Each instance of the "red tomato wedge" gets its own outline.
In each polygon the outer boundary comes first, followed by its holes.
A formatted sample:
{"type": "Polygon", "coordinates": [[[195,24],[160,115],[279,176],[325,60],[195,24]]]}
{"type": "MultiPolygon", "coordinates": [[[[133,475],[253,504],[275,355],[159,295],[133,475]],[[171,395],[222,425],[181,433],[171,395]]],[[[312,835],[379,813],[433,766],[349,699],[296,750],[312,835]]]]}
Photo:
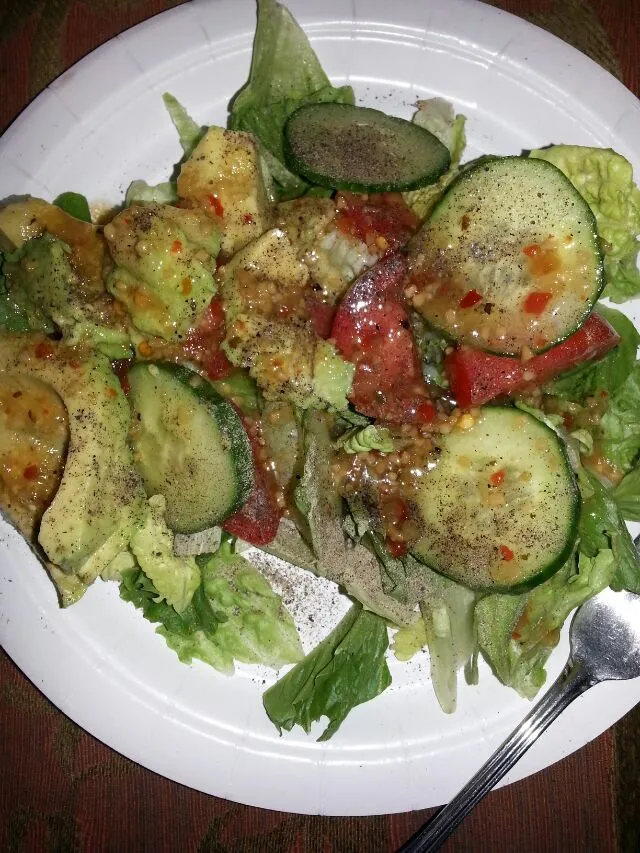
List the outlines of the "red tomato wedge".
{"type": "Polygon", "coordinates": [[[401,193],[386,193],[363,195],[344,192],[337,194],[336,203],[339,212],[336,221],[337,228],[344,233],[354,236],[366,243],[377,251],[385,254],[393,252],[406,243],[409,238],[416,232],[420,224],[420,220],[407,205],[401,193]]]}
{"type": "Polygon", "coordinates": [[[390,255],[357,279],[345,295],[337,311],[333,324],[331,336],[340,352],[356,366],[350,399],[356,409],[367,416],[395,423],[421,423],[433,421],[436,411],[423,377],[419,354],[410,328],[409,317],[404,301],[403,287],[407,270],[406,260],[401,255],[390,255]]]}
{"type": "Polygon", "coordinates": [[[315,299],[311,299],[308,304],[309,316],[315,333],[321,338],[326,339],[330,337],[335,313],[335,307],[328,303],[315,299]]]}
{"type": "Polygon", "coordinates": [[[481,405],[498,396],[514,392],[532,384],[541,384],[560,374],[586,361],[601,357],[620,342],[620,337],[610,324],[594,312],[579,330],[560,344],[525,362],[513,357],[499,356],[463,346],[445,357],[445,368],[452,392],[458,405],[464,408],[481,405]]]}
{"type": "Polygon", "coordinates": [[[229,375],[232,366],[219,346],[225,337],[225,317],[222,302],[219,297],[214,297],[200,319],[197,328],[191,331],[184,344],[184,350],[186,357],[202,365],[209,378],[213,380],[222,379],[229,375]]]}
{"type": "Polygon", "coordinates": [[[259,460],[257,438],[255,431],[243,420],[251,443],[254,466],[254,483],[253,488],[247,500],[240,510],[228,517],[221,526],[225,531],[246,541],[255,546],[262,546],[271,542],[276,536],[281,516],[281,512],[272,493],[269,489],[266,475],[259,460]]]}

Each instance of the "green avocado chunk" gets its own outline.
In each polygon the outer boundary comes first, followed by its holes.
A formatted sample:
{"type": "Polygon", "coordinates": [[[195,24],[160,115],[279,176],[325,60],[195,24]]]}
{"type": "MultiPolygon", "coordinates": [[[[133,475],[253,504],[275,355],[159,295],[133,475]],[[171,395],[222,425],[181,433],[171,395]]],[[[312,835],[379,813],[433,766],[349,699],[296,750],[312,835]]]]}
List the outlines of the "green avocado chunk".
{"type": "Polygon", "coordinates": [[[344,359],[331,342],[321,339],[304,316],[288,316],[284,321],[278,313],[278,305],[302,303],[313,296],[307,268],[298,258],[285,232],[280,229],[272,229],[237,253],[220,272],[225,309],[227,332],[223,348],[230,361],[236,366],[248,369],[266,399],[272,401],[287,401],[300,408],[347,408],[355,367],[344,359]]]}
{"type": "Polygon", "coordinates": [[[216,291],[215,272],[217,255],[220,248],[220,233],[215,223],[201,211],[151,203],[134,205],[122,211],[105,227],[104,234],[116,265],[107,282],[108,291],[126,306],[137,329],[144,333],[158,336],[166,340],[181,340],[194,325],[216,291]]]}
{"type": "Polygon", "coordinates": [[[127,358],[130,354],[129,338],[122,310],[118,313],[115,302],[105,289],[103,275],[107,258],[105,241],[90,223],[77,219],[59,208],[41,199],[27,196],[12,199],[0,206],[0,248],[6,253],[2,267],[8,299],[24,322],[18,330],[42,331],[48,333],[59,331],[68,345],[92,345],[111,358],[127,358]]]}
{"type": "Polygon", "coordinates": [[[5,260],[3,267],[9,294],[27,318],[30,329],[50,333],[60,329],[68,345],[83,344],[93,344],[111,358],[126,358],[130,356],[129,337],[122,325],[113,322],[111,299],[106,293],[100,298],[87,302],[80,281],[71,264],[69,247],[59,240],[47,234],[30,240],[14,255],[5,260]]]}
{"type": "Polygon", "coordinates": [[[17,333],[0,338],[0,375],[29,375],[47,384],[60,396],[67,410],[70,435],[63,477],[55,497],[42,517],[38,540],[48,558],[64,572],[75,575],[85,584],[91,583],[127,545],[133,532],[144,518],[146,498],[141,481],[133,467],[128,441],[130,414],[128,403],[106,357],[93,351],[71,348],[38,335],[17,333]]]}

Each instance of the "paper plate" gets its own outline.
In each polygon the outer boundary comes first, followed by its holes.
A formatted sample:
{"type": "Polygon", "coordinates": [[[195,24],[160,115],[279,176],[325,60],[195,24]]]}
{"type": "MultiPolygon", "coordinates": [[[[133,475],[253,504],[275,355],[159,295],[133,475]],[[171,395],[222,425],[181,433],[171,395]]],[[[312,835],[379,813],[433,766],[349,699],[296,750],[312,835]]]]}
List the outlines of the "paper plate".
{"type": "MultiPolygon", "coordinates": [[[[224,677],[204,665],[182,666],[136,610],[119,600],[116,585],[97,582],[78,605],[61,612],[50,582],[21,539],[7,525],[0,523],[0,641],[22,670],[63,712],[105,743],[148,768],[193,788],[243,803],[293,812],[356,815],[404,811],[445,803],[531,707],[482,668],[479,687],[461,686],[457,713],[443,715],[431,690],[427,654],[407,664],[391,663],[394,685],[379,698],[354,710],[335,737],[323,744],[297,730],[280,737],[262,710],[261,694],[274,675],[253,667],[239,667],[235,678],[224,677]]],[[[444,96],[468,117],[467,159],[483,153],[514,153],[555,142],[611,146],[631,160],[639,177],[640,105],[633,95],[599,66],[559,40],[521,20],[483,4],[461,0],[352,0],[292,0],[288,6],[307,32],[333,82],[353,84],[358,101],[408,118],[418,97],[444,96]]],[[[82,191],[94,202],[117,203],[133,178],[164,181],[182,153],[160,95],[171,90],[200,124],[225,123],[227,102],[248,76],[256,8],[251,0],[197,0],[156,17],[104,45],[59,78],[19,118],[0,141],[0,197],[27,192],[50,199],[65,190],[82,191]]],[[[640,700],[640,681],[600,685],[576,702],[517,766],[506,781],[521,778],[556,761],[600,734],[640,700]]],[[[290,603],[308,649],[333,626],[348,606],[333,586],[274,562],[267,569],[290,603]]],[[[561,669],[567,653],[566,638],[549,662],[550,679],[561,669]]]]}

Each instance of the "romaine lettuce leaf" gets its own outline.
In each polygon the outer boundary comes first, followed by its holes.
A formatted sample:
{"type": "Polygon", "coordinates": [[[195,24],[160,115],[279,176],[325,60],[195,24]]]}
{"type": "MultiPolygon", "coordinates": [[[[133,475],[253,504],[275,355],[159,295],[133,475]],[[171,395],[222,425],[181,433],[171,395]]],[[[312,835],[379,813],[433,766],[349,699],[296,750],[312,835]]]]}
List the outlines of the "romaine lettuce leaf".
{"type": "MultiPolygon", "coordinates": [[[[334,485],[331,466],[334,449],[330,429],[334,420],[330,414],[313,410],[305,412],[303,424],[303,441],[305,456],[303,474],[294,494],[297,507],[302,517],[301,530],[312,549],[316,559],[312,568],[314,572],[343,586],[348,594],[370,610],[397,625],[410,625],[417,617],[413,611],[418,599],[408,600],[408,590],[389,562],[385,568],[374,554],[373,542],[369,542],[371,550],[358,540],[347,541],[343,516],[343,502],[334,485]],[[386,589],[392,590],[393,594],[387,594],[386,589]]],[[[391,554],[385,558],[392,561],[391,554]]],[[[351,532],[357,537],[354,528],[351,532]]]]}
{"type": "Polygon", "coordinates": [[[325,715],[330,722],[318,740],[327,740],[334,734],[354,707],[376,697],[391,684],[391,677],[385,658],[388,642],[387,630],[384,620],[355,604],[333,631],[308,655],[264,694],[263,701],[266,712],[278,729],[290,731],[297,724],[308,733],[313,723],[325,715]]]}
{"type": "Polygon", "coordinates": [[[366,453],[370,451],[376,451],[384,453],[392,453],[394,449],[393,439],[389,428],[369,424],[363,428],[358,427],[348,430],[339,437],[336,443],[336,447],[346,453],[351,454],[366,453]]]}
{"type": "Polygon", "coordinates": [[[143,180],[135,180],[129,185],[125,197],[124,206],[128,207],[136,203],[145,202],[156,202],[160,204],[172,204],[178,201],[177,189],[175,183],[171,181],[163,182],[156,185],[151,185],[143,180]]]}
{"type": "Polygon", "coordinates": [[[613,496],[621,516],[625,519],[631,521],[640,521],[640,467],[636,467],[628,473],[625,476],[613,491],[613,496]]]}
{"type": "Polygon", "coordinates": [[[464,115],[456,115],[452,105],[444,99],[434,98],[417,102],[418,109],[414,115],[412,121],[434,134],[449,150],[451,157],[451,167],[435,183],[416,190],[403,193],[403,198],[420,219],[426,219],[437,202],[458,173],[460,160],[466,144],[465,125],[466,119],[464,115]]]}
{"type": "Polygon", "coordinates": [[[206,595],[202,583],[198,586],[188,607],[180,614],[161,597],[152,581],[138,568],[123,572],[120,587],[120,597],[142,611],[144,618],[153,623],[159,623],[156,632],[164,637],[167,644],[177,655],[182,663],[191,663],[194,657],[202,660],[220,671],[227,673],[232,672],[225,655],[221,654],[214,639],[216,631],[226,617],[225,613],[215,611],[206,595]]]}
{"type": "Polygon", "coordinates": [[[449,150],[451,157],[451,165],[454,169],[459,163],[466,143],[465,127],[466,117],[461,114],[456,115],[453,106],[447,101],[441,97],[417,101],[418,108],[411,121],[435,135],[449,150]]]}
{"type": "Polygon", "coordinates": [[[637,363],[623,385],[610,395],[608,408],[600,423],[602,452],[612,465],[624,472],[629,471],[636,463],[640,449],[640,363],[637,363]]]}
{"type": "Polygon", "coordinates": [[[640,189],[634,185],[632,165],[614,150],[568,145],[557,145],[530,152],[530,156],[549,161],[565,174],[589,204],[595,216],[604,253],[606,282],[604,295],[616,302],[624,302],[640,293],[640,273],[637,267],[637,258],[640,245],[637,238],[640,231],[640,189]]]}
{"type": "Polygon", "coordinates": [[[604,486],[596,476],[584,469],[579,473],[579,480],[583,501],[579,523],[579,549],[588,556],[595,557],[600,550],[611,549],[614,557],[615,571],[610,584],[615,590],[626,589],[640,594],[640,557],[617,506],[613,493],[604,486]]]}
{"type": "Polygon", "coordinates": [[[92,223],[92,218],[87,199],[84,195],[74,192],[64,192],[54,199],[53,204],[72,216],[85,222],[92,223]]]}
{"type": "Polygon", "coordinates": [[[264,576],[244,558],[235,552],[232,540],[226,537],[218,551],[202,563],[201,570],[204,589],[212,607],[226,615],[225,621],[219,625],[214,638],[217,648],[227,659],[230,669],[234,659],[248,663],[258,663],[277,669],[286,664],[301,660],[303,654],[295,623],[283,604],[281,596],[275,593],[264,576]]]}
{"type": "Polygon", "coordinates": [[[215,554],[196,558],[201,570],[201,579],[187,607],[180,613],[166,601],[149,577],[140,569],[122,573],[120,596],[141,609],[148,620],[160,624],[157,630],[182,662],[189,663],[196,657],[225,674],[233,674],[235,660],[262,664],[276,668],[302,659],[302,650],[293,619],[283,606],[281,597],[274,593],[265,578],[249,563],[234,551],[232,540],[227,537],[215,554]]]}
{"type": "Polygon", "coordinates": [[[432,687],[444,713],[452,713],[456,707],[458,670],[464,665],[469,683],[478,681],[475,666],[476,639],[474,617],[476,596],[473,591],[429,569],[408,556],[405,560],[409,583],[419,584],[421,618],[416,625],[400,629],[394,637],[392,649],[399,659],[407,659],[423,645],[427,645],[429,650],[432,687]]]}
{"type": "Polygon", "coordinates": [[[163,98],[164,104],[179,135],[180,143],[183,149],[185,158],[189,157],[203,136],[206,131],[206,127],[199,126],[189,115],[187,111],[174,96],[169,93],[164,93],[163,98]]]}
{"type": "Polygon", "coordinates": [[[0,329],[17,332],[28,331],[31,329],[27,312],[22,308],[12,299],[7,290],[5,278],[2,272],[4,257],[0,252],[0,329]]]}
{"type": "Polygon", "coordinates": [[[608,353],[600,360],[586,364],[564,374],[546,386],[549,393],[579,402],[601,390],[612,394],[623,385],[634,368],[640,336],[633,323],[622,312],[599,303],[596,307],[596,312],[612,325],[621,338],[619,345],[608,353]]]}
{"type": "Polygon", "coordinates": [[[546,680],[545,663],[558,641],[561,628],[571,611],[609,585],[616,567],[616,560],[611,549],[599,550],[592,558],[582,553],[571,557],[564,567],[551,578],[528,593],[519,595],[497,593],[486,596],[478,602],[475,609],[476,625],[480,649],[498,678],[526,698],[533,698],[546,680]]]}
{"type": "Polygon", "coordinates": [[[263,157],[276,185],[277,196],[280,200],[301,195],[308,187],[307,183],[289,171],[285,164],[283,149],[283,129],[288,116],[295,110],[305,104],[323,102],[354,103],[354,98],[351,86],[333,87],[323,70],[306,36],[288,10],[273,0],[258,0],[258,18],[249,80],[232,101],[229,128],[254,133],[264,150],[263,157]]]}

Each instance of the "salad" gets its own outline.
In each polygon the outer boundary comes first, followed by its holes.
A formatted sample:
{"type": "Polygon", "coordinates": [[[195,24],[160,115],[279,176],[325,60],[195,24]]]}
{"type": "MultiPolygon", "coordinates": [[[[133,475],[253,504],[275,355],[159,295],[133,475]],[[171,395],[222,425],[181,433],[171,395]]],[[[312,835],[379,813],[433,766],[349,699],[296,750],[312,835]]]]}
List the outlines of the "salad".
{"type": "Polygon", "coordinates": [[[280,730],[328,719],[322,740],[333,735],[352,708],[381,694],[390,684],[389,653],[403,661],[428,648],[433,686],[444,712],[455,710],[458,673],[477,682],[479,654],[503,683],[532,698],[545,681],[545,665],[569,612],[607,586],[640,592],[640,562],[624,521],[640,519],[640,336],[630,320],[612,305],[640,295],[637,261],[640,199],[629,162],[611,150],[562,145],[465,162],[465,119],[440,99],[419,102],[411,123],[356,105],[351,87],[332,87],[300,27],[276,0],[260,0],[250,79],[230,103],[228,127],[199,127],[170,93],[163,96],[185,154],[162,185],[133,181],[120,207],[93,219],[85,197],[71,191],[51,201],[13,196],[0,204],[0,508],[35,548],[66,607],[75,603],[97,578],[119,584],[121,599],[138,608],[184,663],[197,658],[230,675],[236,661],[289,669],[264,694],[265,711],[280,730]],[[339,625],[305,656],[294,619],[265,576],[243,556],[248,543],[337,584],[353,603],[339,625]]]}

